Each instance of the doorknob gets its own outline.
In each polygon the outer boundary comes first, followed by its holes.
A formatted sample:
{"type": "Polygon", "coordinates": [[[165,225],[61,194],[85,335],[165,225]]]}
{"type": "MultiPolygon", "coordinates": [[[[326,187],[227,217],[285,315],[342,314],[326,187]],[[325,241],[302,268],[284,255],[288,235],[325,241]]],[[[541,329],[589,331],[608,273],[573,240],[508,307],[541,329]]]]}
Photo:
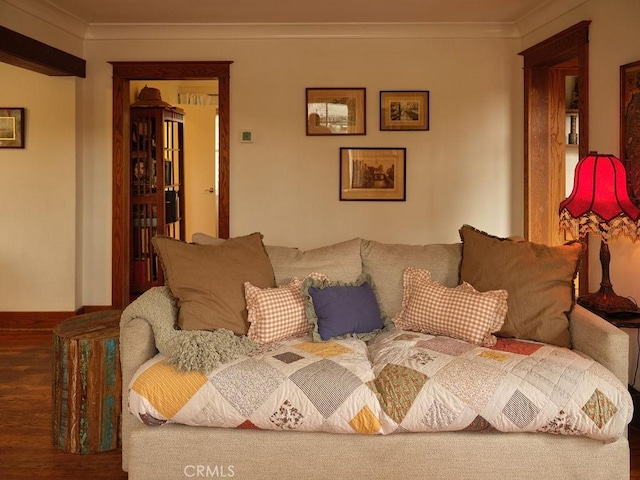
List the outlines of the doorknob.
{"type": "Polygon", "coordinates": [[[213,187],[209,187],[211,188],[205,189],[204,193],[208,193],[212,194],[215,193],[215,189],[213,187]]]}

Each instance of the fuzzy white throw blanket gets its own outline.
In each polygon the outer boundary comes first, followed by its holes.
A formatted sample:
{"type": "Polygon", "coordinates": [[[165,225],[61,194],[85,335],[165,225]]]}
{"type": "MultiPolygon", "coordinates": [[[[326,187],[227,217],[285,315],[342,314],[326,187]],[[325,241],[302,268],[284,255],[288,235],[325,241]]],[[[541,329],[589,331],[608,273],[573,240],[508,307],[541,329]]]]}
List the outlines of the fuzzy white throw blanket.
{"type": "Polygon", "coordinates": [[[160,353],[166,356],[170,364],[175,365],[178,370],[185,371],[197,370],[207,374],[219,365],[233,360],[239,357],[253,352],[259,349],[259,345],[251,339],[245,336],[236,336],[232,331],[225,329],[220,329],[213,331],[185,331],[176,329],[176,323],[178,308],[175,300],[167,287],[154,287],[147,291],[124,310],[121,319],[121,326],[134,318],[141,318],[149,322],[154,333],[156,347],[160,353]]]}

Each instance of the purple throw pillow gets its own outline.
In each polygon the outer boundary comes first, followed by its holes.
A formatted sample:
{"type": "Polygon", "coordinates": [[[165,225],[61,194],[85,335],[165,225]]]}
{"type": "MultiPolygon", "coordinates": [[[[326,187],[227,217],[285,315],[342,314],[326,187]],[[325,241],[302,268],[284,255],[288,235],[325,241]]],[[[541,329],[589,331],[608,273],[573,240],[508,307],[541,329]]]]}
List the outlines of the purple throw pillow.
{"type": "Polygon", "coordinates": [[[313,301],[313,307],[318,319],[318,332],[322,340],[351,333],[366,333],[383,328],[384,324],[375,293],[367,281],[360,285],[354,286],[331,286],[323,288],[309,287],[308,292],[313,301]]]}

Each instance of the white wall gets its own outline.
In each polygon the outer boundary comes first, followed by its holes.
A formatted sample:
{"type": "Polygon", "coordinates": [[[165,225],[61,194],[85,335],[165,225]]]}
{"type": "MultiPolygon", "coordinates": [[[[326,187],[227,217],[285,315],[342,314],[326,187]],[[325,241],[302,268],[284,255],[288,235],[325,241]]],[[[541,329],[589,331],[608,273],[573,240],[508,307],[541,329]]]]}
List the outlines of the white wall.
{"type": "MultiPolygon", "coordinates": [[[[26,150],[0,150],[3,186],[0,198],[5,209],[0,209],[1,230],[0,237],[0,311],[72,311],[82,305],[82,254],[84,241],[82,211],[78,206],[84,202],[79,184],[83,181],[82,144],[84,126],[82,121],[83,81],[76,78],[50,77],[0,63],[0,105],[26,107],[26,150]]],[[[83,38],[87,27],[45,4],[21,2],[13,4],[0,0],[0,25],[77,56],[83,57],[83,38]]]]}
{"type": "Polygon", "coordinates": [[[0,104],[4,107],[25,107],[25,149],[0,149],[0,176],[2,183],[0,191],[0,311],[74,311],[79,301],[76,278],[76,160],[76,116],[75,105],[76,79],[64,77],[49,77],[0,62],[0,104]]]}
{"type": "Polygon", "coordinates": [[[111,66],[107,61],[142,60],[234,60],[231,69],[231,235],[262,231],[266,242],[308,248],[359,236],[387,242],[458,242],[458,228],[466,222],[500,235],[522,234],[522,178],[512,172],[521,168],[522,96],[520,62],[518,40],[495,38],[429,38],[407,39],[284,38],[272,39],[173,41],[127,41],[97,41],[85,42],[88,65],[85,102],[88,129],[85,141],[85,197],[95,197],[90,210],[85,210],[85,220],[94,225],[99,243],[89,242],[85,245],[85,304],[108,304],[110,292],[110,225],[96,225],[94,218],[111,218],[110,190],[111,134],[111,66]],[[338,197],[338,147],[407,147],[407,202],[339,202],[338,197]],[[305,87],[367,87],[367,136],[305,137],[305,87]],[[379,90],[430,90],[430,132],[379,132],[379,90]],[[256,140],[252,144],[239,143],[240,130],[253,130],[256,140]]]}
{"type": "Polygon", "coordinates": [[[459,241],[457,229],[465,222],[502,234],[520,232],[521,225],[511,225],[511,146],[513,130],[521,131],[512,121],[513,110],[518,109],[517,94],[512,94],[511,85],[518,64],[517,41],[497,39],[351,40],[334,39],[263,43],[254,47],[262,49],[254,59],[237,59],[233,66],[232,141],[236,139],[240,128],[254,130],[256,143],[235,145],[232,151],[232,233],[260,230],[269,242],[306,248],[360,236],[387,242],[429,243],[459,241]],[[340,202],[338,198],[338,154],[340,146],[407,147],[407,202],[340,202]],[[304,87],[327,87],[332,86],[367,87],[367,136],[305,137],[304,87]],[[379,90],[430,90],[430,132],[379,132],[379,90]],[[256,88],[255,77],[261,77],[260,88],[256,88]],[[287,69],[287,65],[300,65],[299,69],[287,69]]]}
{"type": "MultiPolygon", "coordinates": [[[[455,29],[459,36],[444,28],[424,26],[424,35],[399,30],[396,36],[378,35],[375,27],[341,29],[337,26],[326,27],[330,35],[309,34],[308,28],[295,27],[280,34],[269,29],[244,27],[245,35],[214,27],[172,28],[170,34],[184,38],[178,41],[153,37],[154,27],[123,32],[120,40],[97,39],[101,35],[90,34],[79,49],[75,36],[25,16],[0,0],[0,23],[87,59],[87,78],[80,83],[38,76],[37,89],[21,78],[6,77],[11,83],[12,98],[28,104],[45,79],[70,87],[46,96],[47,116],[75,115],[79,129],[61,161],[78,180],[64,183],[78,204],[77,236],[63,241],[81,263],[73,300],[63,300],[65,310],[73,305],[104,305],[110,303],[111,268],[111,60],[234,60],[231,69],[231,233],[235,236],[260,229],[268,242],[308,248],[357,236],[392,242],[456,242],[458,227],[465,222],[499,235],[522,234],[523,183],[522,136],[522,79],[520,51],[582,20],[591,19],[591,148],[618,153],[618,65],[640,59],[640,32],[636,28],[640,13],[637,0],[593,0],[576,3],[576,9],[547,24],[535,15],[519,25],[526,34],[522,41],[510,36],[476,34],[475,27],[455,29]],[[338,202],[338,150],[340,146],[407,146],[407,202],[338,202]],[[304,133],[304,87],[339,87],[356,86],[367,87],[367,136],[306,137],[304,133]],[[422,89],[431,91],[431,130],[427,132],[379,132],[378,95],[379,90],[422,89]],[[239,143],[240,130],[251,129],[257,140],[252,144],[239,143]]],[[[624,240],[612,243],[612,278],[619,293],[640,298],[638,247],[624,240]]],[[[29,280],[29,306],[15,301],[14,288],[1,297],[12,305],[0,309],[55,310],[37,280],[29,280]]],[[[12,194],[15,218],[33,217],[41,226],[52,220],[48,212],[38,212],[12,194]]],[[[39,271],[51,261],[38,259],[22,260],[23,270],[39,271]]],[[[62,232],[68,216],[73,230],[74,211],[53,218],[58,228],[46,232],[62,232]]],[[[18,241],[13,232],[26,229],[23,239],[34,233],[20,220],[12,220],[12,241],[18,241]]],[[[12,191],[19,190],[16,171],[11,174],[12,191]]],[[[596,285],[598,260],[592,263],[596,285]]],[[[11,244],[12,255],[19,248],[11,244]]]]}

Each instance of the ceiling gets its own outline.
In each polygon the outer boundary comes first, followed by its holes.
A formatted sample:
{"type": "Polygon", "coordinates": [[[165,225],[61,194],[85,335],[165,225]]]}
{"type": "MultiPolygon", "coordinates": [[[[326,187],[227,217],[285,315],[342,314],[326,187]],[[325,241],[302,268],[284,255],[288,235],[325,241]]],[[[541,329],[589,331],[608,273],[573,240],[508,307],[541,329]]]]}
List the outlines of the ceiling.
{"type": "Polygon", "coordinates": [[[35,0],[71,15],[85,24],[138,24],[161,23],[175,24],[266,23],[420,23],[513,23],[533,13],[544,6],[558,0],[324,0],[320,1],[300,0],[190,0],[186,1],[168,0],[35,0]]]}

